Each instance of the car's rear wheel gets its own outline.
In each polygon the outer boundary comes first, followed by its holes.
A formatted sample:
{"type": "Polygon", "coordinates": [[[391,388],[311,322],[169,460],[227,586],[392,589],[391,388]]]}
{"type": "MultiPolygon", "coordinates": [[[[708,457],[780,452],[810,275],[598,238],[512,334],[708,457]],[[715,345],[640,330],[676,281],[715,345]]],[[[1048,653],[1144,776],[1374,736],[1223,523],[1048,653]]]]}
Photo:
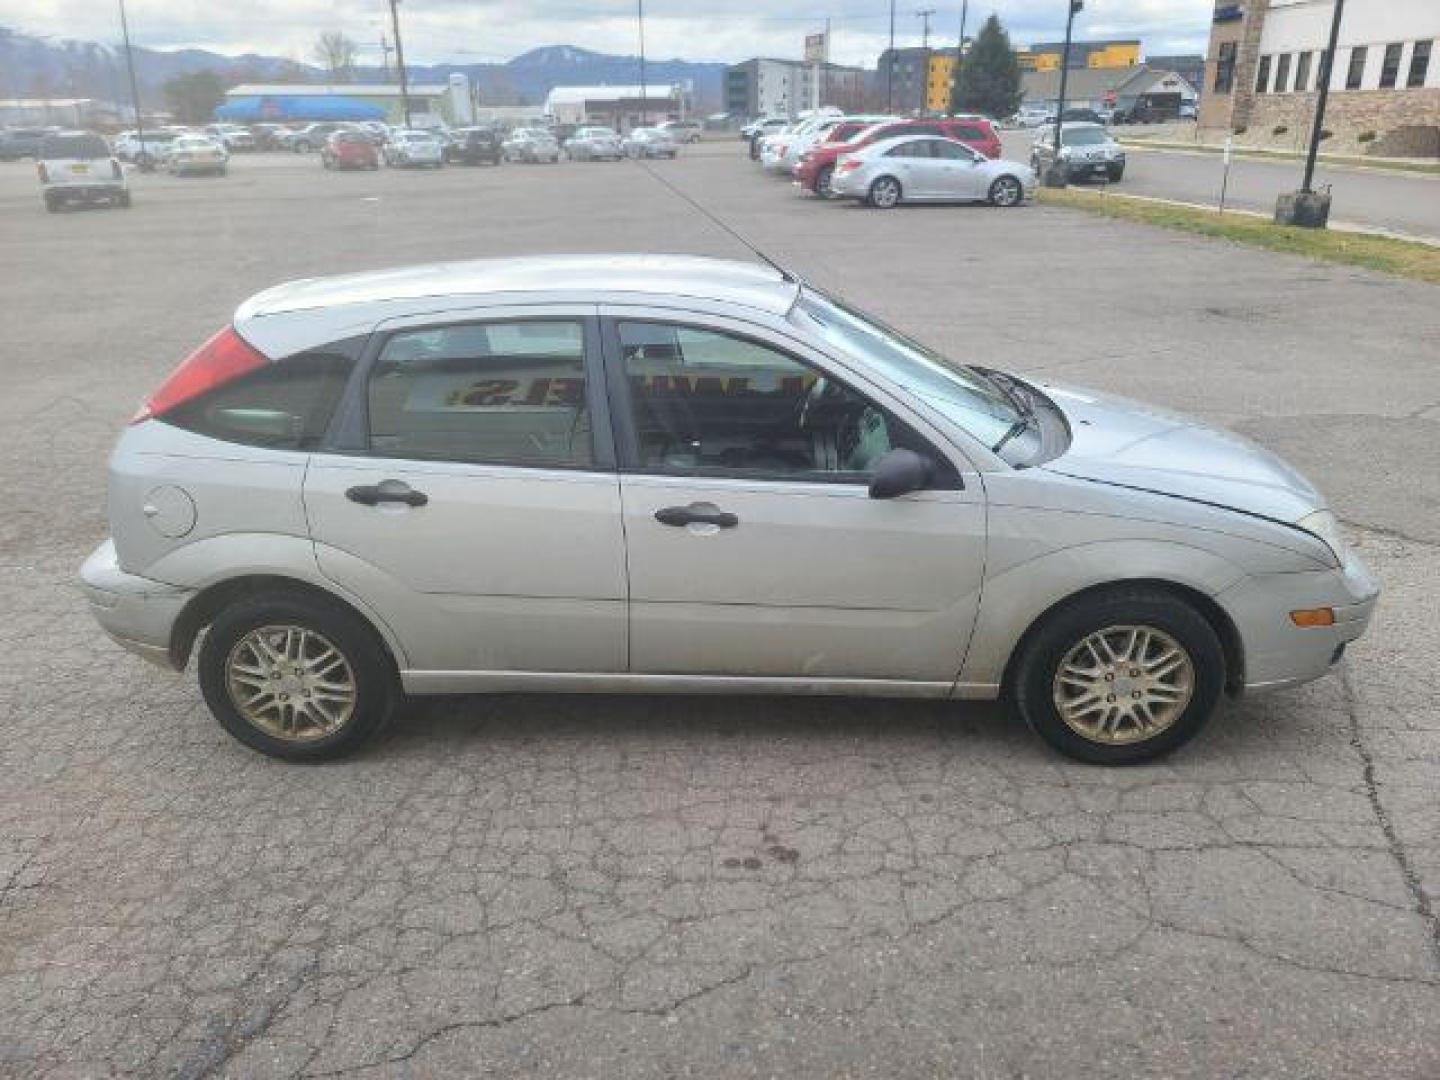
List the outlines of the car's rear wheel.
{"type": "Polygon", "coordinates": [[[898,181],[892,177],[882,176],[872,183],[868,193],[868,201],[872,206],[882,209],[891,209],[900,202],[902,195],[902,190],[898,181]]]}
{"type": "Polygon", "coordinates": [[[1108,170],[1108,180],[1113,183],[1118,182],[1123,178],[1124,170],[1124,165],[1117,167],[1113,167],[1108,170]]]}
{"type": "Polygon", "coordinates": [[[288,760],[319,760],[337,757],[354,749],[386,723],[401,696],[394,664],[374,629],[346,608],[300,594],[271,593],[244,600],[222,611],[203,640],[198,663],[200,684],[207,703],[220,724],[237,740],[267,755],[288,760]]]}
{"type": "Polygon", "coordinates": [[[1023,199],[1023,190],[1018,180],[1012,176],[1006,175],[998,178],[993,182],[989,189],[988,197],[991,204],[998,207],[1009,207],[1017,204],[1023,199]]]}
{"type": "Polygon", "coordinates": [[[832,184],[834,171],[834,165],[825,165],[819,171],[816,176],[814,188],[815,194],[824,200],[833,196],[832,184]]]}
{"type": "Polygon", "coordinates": [[[1202,728],[1215,709],[1225,681],[1225,654],[1215,631],[1199,610],[1173,594],[1153,588],[1124,588],[1088,595],[1057,610],[1032,632],[1014,669],[1011,690],[1017,711],[1050,745],[1071,758],[1099,765],[1129,765],[1151,760],[1184,744],[1202,728]]]}

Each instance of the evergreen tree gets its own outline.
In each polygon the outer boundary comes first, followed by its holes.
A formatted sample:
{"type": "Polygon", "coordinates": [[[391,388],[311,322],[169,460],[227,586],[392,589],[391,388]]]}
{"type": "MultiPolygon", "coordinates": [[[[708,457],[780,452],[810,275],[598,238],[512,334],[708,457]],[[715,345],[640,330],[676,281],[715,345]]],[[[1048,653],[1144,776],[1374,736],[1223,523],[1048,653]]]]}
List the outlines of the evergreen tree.
{"type": "Polygon", "coordinates": [[[1019,62],[1008,35],[995,14],[990,14],[962,61],[952,98],[952,111],[978,113],[998,119],[1010,116],[1018,110],[1023,97],[1019,62]]]}
{"type": "Polygon", "coordinates": [[[172,77],[163,84],[162,89],[171,110],[180,121],[191,124],[209,122],[213,117],[214,109],[223,102],[226,88],[221,76],[212,70],[202,69],[172,77]]]}

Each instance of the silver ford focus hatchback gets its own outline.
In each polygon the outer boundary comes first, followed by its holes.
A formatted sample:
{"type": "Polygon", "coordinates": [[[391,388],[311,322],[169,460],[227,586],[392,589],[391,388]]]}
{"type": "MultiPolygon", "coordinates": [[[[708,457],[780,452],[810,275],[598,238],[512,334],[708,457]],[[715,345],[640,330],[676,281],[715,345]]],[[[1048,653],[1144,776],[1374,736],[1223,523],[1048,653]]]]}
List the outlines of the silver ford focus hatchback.
{"type": "Polygon", "coordinates": [[[1092,763],[1131,764],[1175,748],[1197,732],[1226,693],[1291,686],[1321,676],[1365,630],[1379,591],[1315,488],[1279,459],[1240,438],[1156,408],[946,360],[841,302],[769,267],[689,257],[573,256],[454,263],[290,283],[252,297],[152,395],[122,436],[109,465],[109,538],[89,557],[80,574],[95,618],[124,647],[181,671],[198,641],[199,684],[214,715],[241,742],[278,758],[317,759],[348,751],[380,727],[408,694],[510,691],[788,693],[1005,699],[1055,749],[1092,763]]]}

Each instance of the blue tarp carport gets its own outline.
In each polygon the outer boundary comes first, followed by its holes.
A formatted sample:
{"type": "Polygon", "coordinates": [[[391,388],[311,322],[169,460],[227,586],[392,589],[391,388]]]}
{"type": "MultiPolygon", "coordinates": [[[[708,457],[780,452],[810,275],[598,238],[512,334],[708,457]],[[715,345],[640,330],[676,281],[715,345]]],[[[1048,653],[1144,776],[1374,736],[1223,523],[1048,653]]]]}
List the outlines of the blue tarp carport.
{"type": "Polygon", "coordinates": [[[289,121],[293,120],[334,121],[380,120],[386,117],[386,111],[380,106],[352,98],[333,95],[298,95],[238,97],[214,109],[216,119],[230,121],[289,121]]]}

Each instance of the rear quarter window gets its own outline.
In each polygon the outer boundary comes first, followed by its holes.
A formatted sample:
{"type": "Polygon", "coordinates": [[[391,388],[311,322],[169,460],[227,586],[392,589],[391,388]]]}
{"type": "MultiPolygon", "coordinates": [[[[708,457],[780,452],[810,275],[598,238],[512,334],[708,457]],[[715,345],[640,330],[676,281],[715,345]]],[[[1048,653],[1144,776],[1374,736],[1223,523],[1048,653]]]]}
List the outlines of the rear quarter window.
{"type": "Polygon", "coordinates": [[[341,397],[365,339],[357,338],[297,354],[266,365],[181,405],[164,416],[163,421],[186,430],[236,444],[302,452],[319,446],[341,397]]]}

